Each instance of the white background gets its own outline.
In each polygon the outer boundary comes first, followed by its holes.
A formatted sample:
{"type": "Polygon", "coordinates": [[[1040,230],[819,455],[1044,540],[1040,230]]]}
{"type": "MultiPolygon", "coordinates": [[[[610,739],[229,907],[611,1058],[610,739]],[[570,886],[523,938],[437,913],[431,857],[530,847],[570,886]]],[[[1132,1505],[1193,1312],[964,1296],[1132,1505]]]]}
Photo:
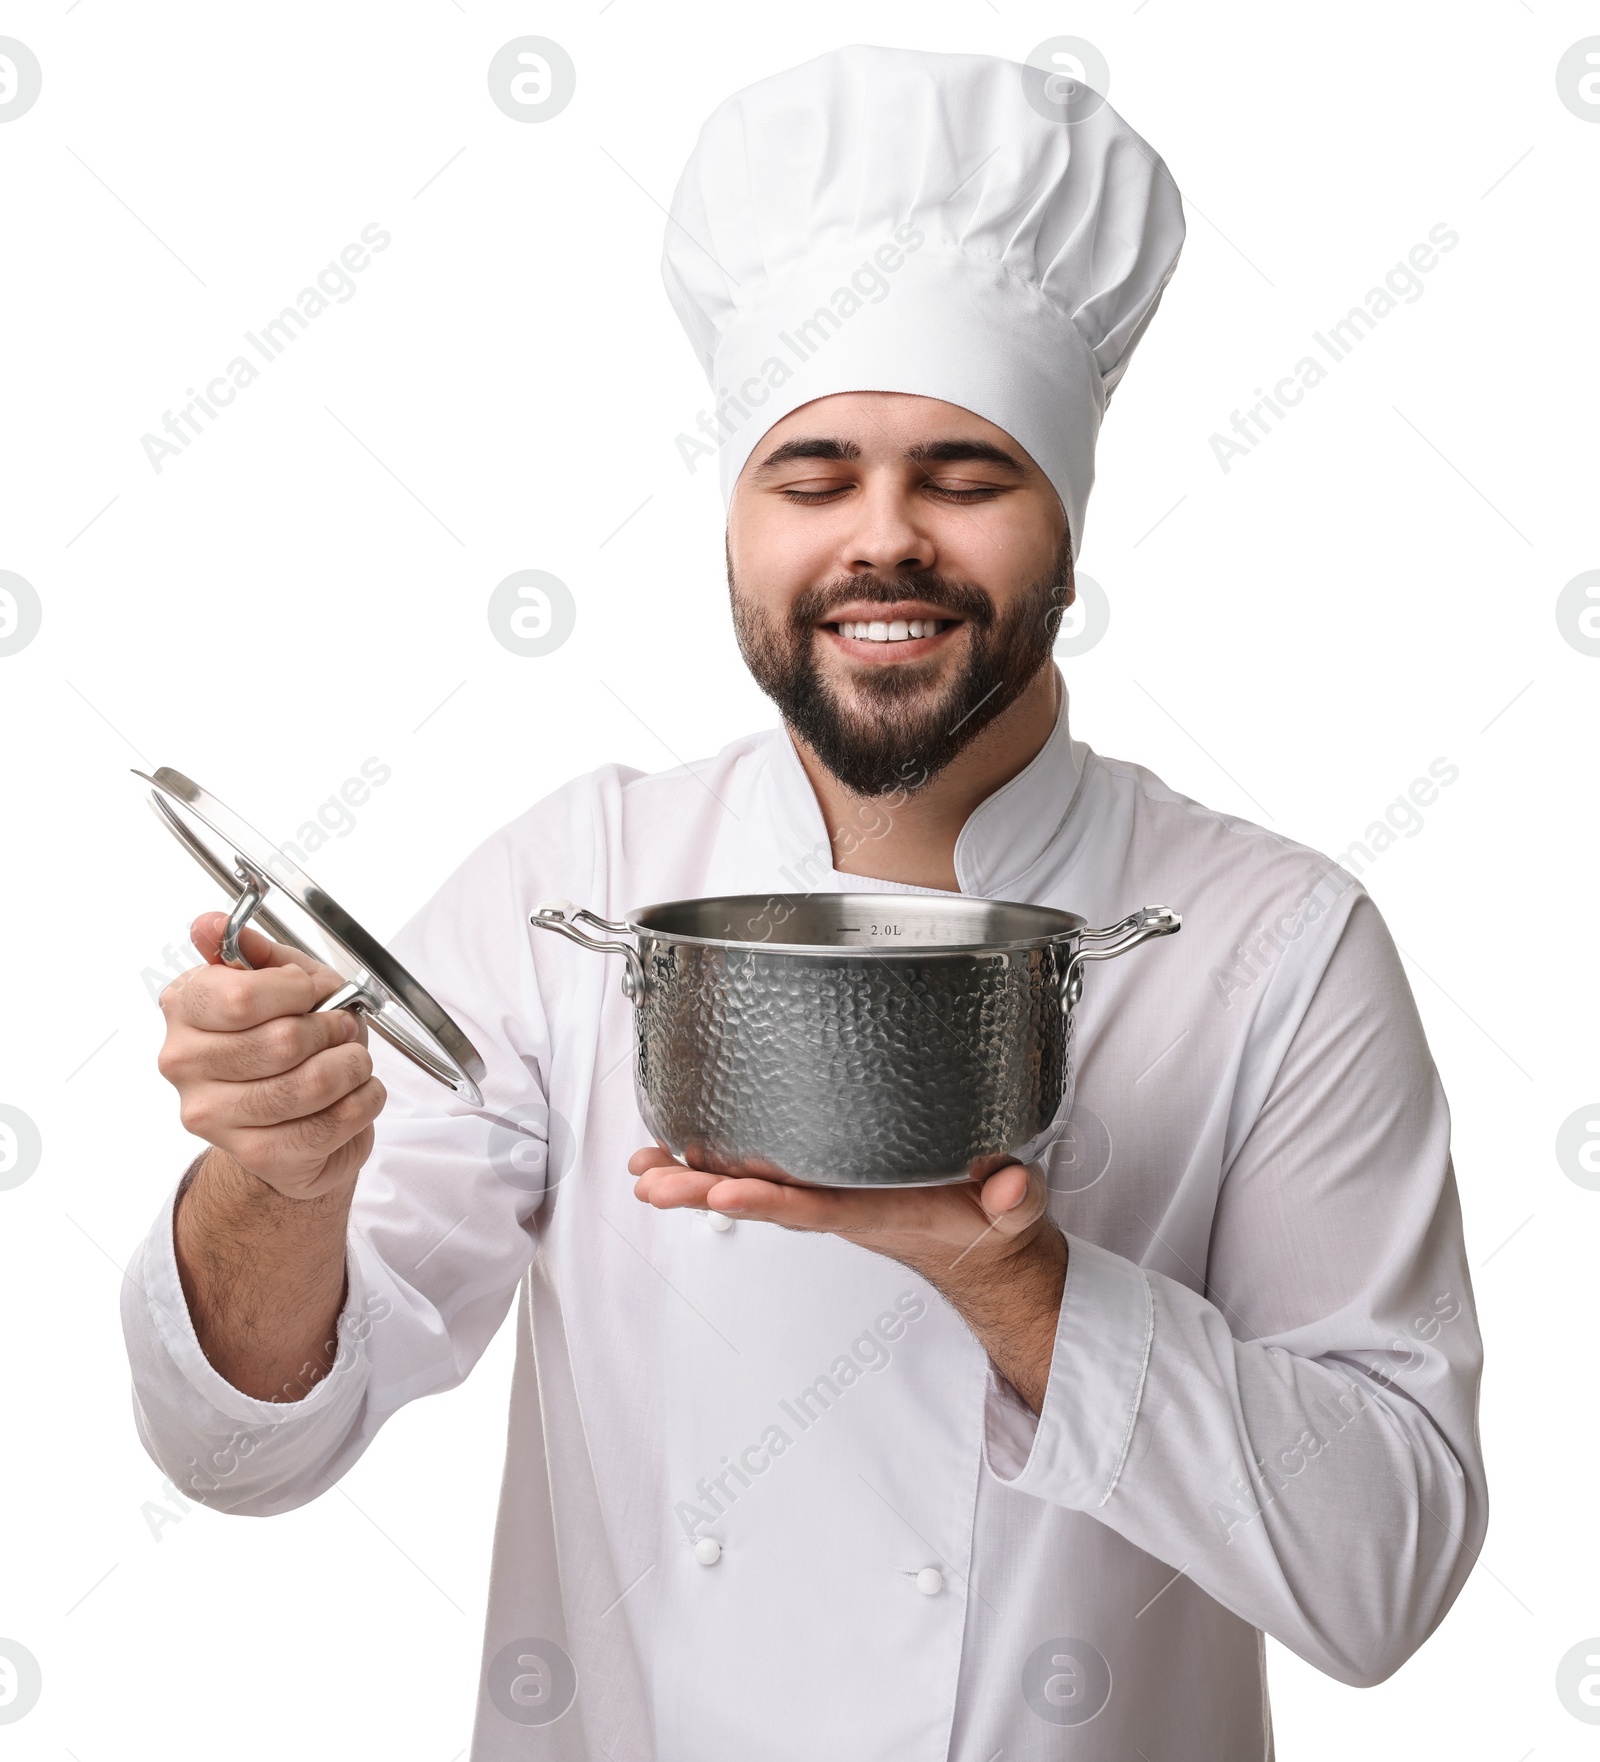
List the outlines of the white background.
{"type": "Polygon", "coordinates": [[[148,980],[218,895],[150,819],[128,765],[177,765],[282,840],[373,756],[393,774],[308,866],[380,935],[391,934],[483,836],[571,776],[609,760],[660,770],[774,719],[740,665],[727,620],[715,469],[687,473],[674,446],[707,397],[657,277],[663,210],[702,117],[732,89],[849,39],[1024,57],[1043,37],[1073,32],[1104,53],[1113,103],[1167,160],[1189,205],[1185,257],[1107,417],[1080,565],[1111,597],[1110,634],[1067,669],[1075,732],[1198,798],[1337,855],[1441,756],[1461,775],[1363,875],[1401,946],[1454,1112],[1456,1164],[1488,1358],[1481,1413],[1493,1507],[1483,1562],[1434,1638],[1386,1685],[1356,1692],[1269,1647],[1280,1756],[1589,1757],[1597,1737],[1556,1700],[1557,1661],[1600,1628],[1600,1548],[1593,1519],[1600,1196],[1562,1175],[1553,1146],[1560,1122],[1596,1098],[1595,710],[1600,664],[1561,639],[1554,610],[1563,583],[1600,563],[1595,521],[1595,222],[1600,130],[1558,102],[1555,63],[1600,11],[1552,0],[1319,7],[856,0],[849,8],[407,0],[238,7],[15,3],[0,22],[44,67],[39,103],[0,132],[4,411],[0,565],[30,580],[44,605],[38,639],[0,664],[0,861],[5,948],[0,1095],[42,1131],[38,1173],[0,1198],[6,1432],[0,1452],[0,1631],[40,1659],[43,1697],[2,1740],[18,1758],[379,1756],[454,1762],[469,1736],[510,1366],[505,1330],[464,1388],[406,1409],[337,1491],[269,1523],[162,1506],[161,1477],[134,1440],[117,1311],[121,1268],[192,1152],[153,1061],[162,1028],[148,980]],[[139,443],[372,221],[394,242],[183,455],[154,472],[139,443]],[[1441,221],[1461,242],[1276,431],[1224,474],[1207,442],[1441,221]],[[554,571],[576,596],[577,631],[555,656],[519,659],[493,641],[484,610],[492,586],[523,567],[554,571]],[[530,31],[557,39],[578,68],[571,107],[533,127],[490,104],[484,72],[500,44],[530,31]]]}

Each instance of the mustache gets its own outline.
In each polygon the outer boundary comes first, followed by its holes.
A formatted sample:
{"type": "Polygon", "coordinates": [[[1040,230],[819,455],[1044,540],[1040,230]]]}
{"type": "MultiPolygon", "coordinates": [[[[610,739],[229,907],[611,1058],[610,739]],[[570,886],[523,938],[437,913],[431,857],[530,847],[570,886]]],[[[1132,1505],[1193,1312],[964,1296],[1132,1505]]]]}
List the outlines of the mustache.
{"type": "Polygon", "coordinates": [[[791,607],[790,626],[797,632],[831,621],[830,613],[845,605],[863,603],[889,605],[911,598],[947,611],[985,631],[997,621],[993,602],[986,592],[972,584],[950,580],[932,571],[917,571],[894,577],[864,575],[822,584],[803,590],[791,607]]]}

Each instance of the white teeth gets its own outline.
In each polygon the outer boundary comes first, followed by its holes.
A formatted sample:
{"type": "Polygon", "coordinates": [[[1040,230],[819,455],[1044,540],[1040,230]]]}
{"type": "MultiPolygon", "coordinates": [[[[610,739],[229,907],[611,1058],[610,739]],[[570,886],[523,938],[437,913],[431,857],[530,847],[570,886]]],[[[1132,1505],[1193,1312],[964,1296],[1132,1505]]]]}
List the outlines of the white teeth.
{"type": "Polygon", "coordinates": [[[890,621],[840,621],[837,626],[840,636],[846,639],[880,642],[904,641],[938,634],[944,622],[936,619],[915,620],[897,620],[890,621]]]}

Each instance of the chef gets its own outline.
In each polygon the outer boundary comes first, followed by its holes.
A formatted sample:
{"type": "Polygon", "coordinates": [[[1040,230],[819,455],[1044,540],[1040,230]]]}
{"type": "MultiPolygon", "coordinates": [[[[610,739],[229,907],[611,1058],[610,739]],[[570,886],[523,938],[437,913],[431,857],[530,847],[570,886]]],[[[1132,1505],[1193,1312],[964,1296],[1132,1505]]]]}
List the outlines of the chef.
{"type": "Polygon", "coordinates": [[[317,1498],[355,1463],[401,1404],[460,1383],[514,1307],[517,1356],[473,1756],[815,1762],[818,1757],[1264,1759],[1273,1753],[1263,1635],[1348,1685],[1387,1678],[1440,1623],[1473,1565],[1487,1522],[1475,1409],[1481,1357],[1440,1083],[1392,940],[1361,884],[1316,851],[1184,797],[1138,764],[1097,754],[1073,728],[1051,641],[1072,591],[1100,420],[1175,266],[1184,232],[1179,195],[1162,160],[1094,93],[1000,59],[852,46],[763,80],[713,112],[678,186],[664,245],[666,288],[711,381],[733,615],[742,653],[782,723],[659,776],[606,765],[540,801],[474,851],[393,945],[485,1055],[484,1105],[470,1107],[319,1002],[336,976],[249,931],[250,973],[215,964],[219,915],[194,926],[212,960],[166,989],[163,1068],[206,1151],[184,1177],[131,1264],[124,1311],[140,1437],[179,1488],[221,1511],[267,1516],[317,1498]],[[1068,909],[1107,924],[1152,901],[1181,910],[1183,934],[1090,970],[1078,1012],[1076,1109],[1040,1159],[965,1186],[893,1191],[811,1189],[703,1174],[650,1142],[631,1093],[632,1009],[609,962],[529,927],[530,910],[556,896],[614,918],[652,900],[822,890],[993,897],[1068,909]]]}

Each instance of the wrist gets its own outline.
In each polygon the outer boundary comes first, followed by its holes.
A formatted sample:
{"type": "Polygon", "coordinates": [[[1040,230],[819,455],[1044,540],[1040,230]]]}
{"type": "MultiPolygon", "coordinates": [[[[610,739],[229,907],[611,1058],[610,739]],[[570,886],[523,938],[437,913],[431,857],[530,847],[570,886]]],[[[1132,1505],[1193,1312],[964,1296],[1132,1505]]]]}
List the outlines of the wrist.
{"type": "Polygon", "coordinates": [[[1022,1241],[1011,1261],[1000,1273],[1004,1285],[1027,1296],[1043,1317],[1047,1313],[1050,1330],[1053,1334],[1061,1303],[1069,1254],[1066,1238],[1048,1215],[1044,1215],[1022,1241]]]}
{"type": "Polygon", "coordinates": [[[302,1219],[309,1224],[349,1210],[359,1166],[335,1186],[306,1194],[289,1191],[247,1167],[230,1153],[213,1144],[187,1171],[178,1189],[177,1202],[180,1206],[193,1188],[198,1188],[201,1203],[293,1219],[302,1219]]]}
{"type": "Polygon", "coordinates": [[[199,1347],[218,1374],[240,1391],[266,1401],[299,1401],[329,1369],[337,1351],[337,1322],[348,1293],[346,1233],[351,1194],[349,1189],[305,1200],[289,1198],[214,1146],[186,1172],[174,1209],[172,1243],[179,1281],[199,1347]]]}
{"type": "Polygon", "coordinates": [[[222,1263],[235,1263],[236,1273],[251,1268],[256,1275],[270,1275],[322,1261],[328,1242],[343,1241],[354,1185],[303,1200],[288,1196],[214,1145],[191,1166],[180,1183],[173,1208],[173,1243],[181,1282],[192,1307],[204,1272],[222,1263]]]}
{"type": "Polygon", "coordinates": [[[1054,1286],[1054,1302],[1058,1308],[1068,1255],[1066,1238],[1046,1213],[1015,1238],[995,1238],[954,1261],[942,1274],[926,1275],[954,1302],[1005,1301],[1019,1292],[1047,1292],[1054,1286]]]}
{"type": "Polygon", "coordinates": [[[989,1256],[981,1266],[969,1269],[978,1256],[970,1255],[948,1280],[931,1279],[961,1316],[1002,1375],[1006,1377],[1036,1414],[1041,1411],[1053,1356],[1069,1255],[1065,1236],[1046,1215],[1003,1256],[989,1256]]]}

